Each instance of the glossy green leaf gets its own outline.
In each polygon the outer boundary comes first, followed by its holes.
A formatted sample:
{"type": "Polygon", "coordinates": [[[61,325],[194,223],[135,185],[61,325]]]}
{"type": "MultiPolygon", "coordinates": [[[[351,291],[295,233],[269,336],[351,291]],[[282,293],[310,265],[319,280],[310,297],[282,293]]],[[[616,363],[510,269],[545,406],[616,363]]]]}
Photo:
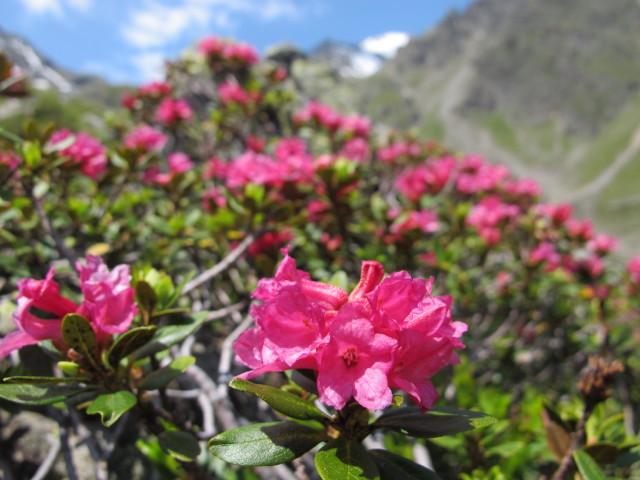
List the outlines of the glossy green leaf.
{"type": "Polygon", "coordinates": [[[135,359],[143,358],[167,349],[173,345],[179,343],[198,329],[204,322],[209,312],[197,312],[191,316],[186,323],[177,325],[170,325],[158,328],[153,338],[146,344],[137,350],[134,355],[135,359]]]}
{"type": "Polygon", "coordinates": [[[340,437],[328,443],[316,453],[315,458],[316,469],[323,480],[341,480],[345,479],[354,480],[377,480],[381,479],[379,471],[373,458],[360,443],[340,437]]]}
{"type": "Polygon", "coordinates": [[[109,350],[107,358],[110,365],[114,367],[123,359],[148,342],[152,339],[157,328],[156,326],[145,326],[130,330],[122,334],[114,343],[109,350]]]}
{"type": "Polygon", "coordinates": [[[145,390],[153,390],[161,388],[165,386],[176,378],[195,362],[195,357],[189,356],[183,356],[175,359],[168,365],[158,370],[153,371],[146,376],[139,385],[139,388],[145,390]]]}
{"type": "Polygon", "coordinates": [[[418,407],[404,407],[385,413],[372,424],[372,428],[382,428],[391,430],[415,437],[432,438],[458,433],[488,426],[497,422],[497,418],[478,412],[464,411],[443,407],[435,407],[427,413],[421,413],[418,407]]]}
{"type": "Polygon", "coordinates": [[[40,163],[42,156],[40,147],[39,142],[30,140],[22,142],[22,156],[27,166],[31,167],[35,167],[40,163]]]}
{"type": "Polygon", "coordinates": [[[133,393],[123,390],[117,392],[104,394],[100,395],[93,400],[86,410],[87,414],[100,414],[103,425],[108,427],[112,425],[129,409],[136,405],[137,401],[136,397],[133,393]]]}
{"type": "Polygon", "coordinates": [[[0,397],[10,401],[22,404],[35,405],[46,405],[65,401],[86,390],[84,387],[67,385],[66,386],[54,385],[15,384],[14,384],[0,383],[0,397]]]}
{"type": "Polygon", "coordinates": [[[209,450],[218,457],[230,463],[246,466],[273,466],[293,460],[310,450],[326,438],[323,432],[289,421],[284,422],[278,422],[260,423],[241,427],[224,432],[212,438],[209,442],[209,450]]]}
{"type": "Polygon", "coordinates": [[[7,377],[3,379],[4,382],[14,384],[48,385],[66,383],[82,383],[86,381],[86,378],[82,377],[50,377],[28,376],[13,376],[11,377],[7,377]]]}
{"type": "Polygon", "coordinates": [[[596,462],[589,454],[582,450],[578,450],[573,455],[574,461],[575,461],[579,471],[585,480],[606,480],[607,478],[596,462]]]}
{"type": "Polygon", "coordinates": [[[140,309],[149,312],[153,311],[157,303],[157,298],[156,293],[152,286],[144,280],[138,280],[135,285],[135,294],[138,305],[140,309]]]}
{"type": "Polygon", "coordinates": [[[96,339],[95,334],[88,319],[78,314],[71,313],[66,315],[63,319],[61,328],[63,340],[72,348],[87,358],[93,358],[96,350],[96,339]]]}
{"type": "Polygon", "coordinates": [[[433,471],[408,459],[385,450],[370,450],[369,452],[377,466],[380,473],[381,480],[394,480],[398,479],[409,480],[440,480],[440,477],[433,471]]]}
{"type": "Polygon", "coordinates": [[[159,443],[162,448],[174,457],[184,461],[193,461],[200,453],[201,449],[198,441],[191,433],[175,430],[162,432],[158,437],[159,443]]]}
{"type": "Polygon", "coordinates": [[[236,378],[230,382],[230,387],[256,395],[263,400],[278,412],[289,417],[301,420],[316,420],[325,421],[330,419],[326,415],[315,406],[296,395],[270,386],[257,384],[242,379],[236,378]]]}

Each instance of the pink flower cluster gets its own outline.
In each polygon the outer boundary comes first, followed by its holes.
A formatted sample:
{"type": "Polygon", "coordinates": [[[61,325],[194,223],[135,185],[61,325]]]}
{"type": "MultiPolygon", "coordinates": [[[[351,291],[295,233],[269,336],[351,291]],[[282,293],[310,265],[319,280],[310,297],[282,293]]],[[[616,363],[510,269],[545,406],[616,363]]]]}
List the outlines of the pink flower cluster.
{"type": "Polygon", "coordinates": [[[172,91],[171,85],[165,82],[159,81],[154,81],[139,87],[135,93],[125,92],[122,96],[121,102],[124,107],[132,111],[141,108],[145,102],[150,102],[156,104],[159,100],[171,95],[172,91]]]}
{"type": "Polygon", "coordinates": [[[262,279],[252,296],[262,304],[253,306],[251,313],[257,325],[243,333],[234,345],[237,360],[253,369],[240,377],[251,378],[266,372],[294,369],[310,369],[316,372],[320,401],[341,410],[351,398],[369,410],[383,409],[392,403],[392,389],[404,390],[426,412],[439,397],[429,378],[444,367],[459,362],[454,350],[465,347],[459,339],[467,327],[464,323],[452,321],[451,312],[452,297],[431,295],[432,280],[414,279],[406,272],[396,272],[384,278],[384,266],[374,261],[363,262],[360,282],[350,294],[336,286],[310,280],[309,273],[296,269],[295,261],[284,249],[285,258],[279,266],[274,278],[262,279]]]}
{"type": "Polygon", "coordinates": [[[422,145],[420,143],[413,141],[400,141],[380,148],[377,153],[379,160],[385,163],[392,164],[396,162],[399,158],[406,157],[412,159],[418,159],[423,153],[422,145]]]}
{"type": "Polygon", "coordinates": [[[390,229],[391,233],[398,234],[409,231],[416,230],[420,231],[423,233],[433,233],[438,231],[440,227],[437,214],[429,210],[413,210],[403,213],[393,209],[389,211],[389,217],[395,220],[390,229]]]}
{"type": "Polygon", "coordinates": [[[217,91],[221,101],[226,104],[235,103],[242,106],[246,106],[250,104],[255,103],[260,100],[261,95],[260,92],[248,92],[238,83],[234,81],[227,81],[220,84],[217,91]]]}
{"type": "Polygon", "coordinates": [[[15,152],[11,151],[4,151],[0,150],[0,165],[5,165],[8,171],[12,171],[16,169],[22,162],[22,158],[15,152]]]}
{"type": "Polygon", "coordinates": [[[167,185],[175,177],[180,174],[190,170],[194,167],[194,164],[189,157],[189,156],[181,152],[176,152],[168,155],[168,173],[161,173],[159,167],[154,167],[146,170],[143,175],[143,181],[150,183],[154,183],[158,185],[167,185]]]}
{"type": "Polygon", "coordinates": [[[24,279],[18,282],[19,291],[16,311],[13,318],[18,330],[9,334],[0,340],[0,358],[6,356],[13,351],[40,341],[50,339],[59,344],[62,340],[61,326],[63,317],[70,313],[75,313],[83,316],[89,320],[96,335],[96,341],[100,342],[108,336],[126,331],[138,310],[134,299],[135,293],[130,284],[131,278],[128,265],[119,265],[110,271],[99,256],[89,255],[86,259],[86,265],[76,264],[78,270],[83,301],[79,305],[65,297],[61,296],[58,283],[54,280],[55,270],[51,268],[44,280],[24,279]],[[32,313],[32,307],[44,312],[51,318],[41,318],[32,313]]]}
{"type": "Polygon", "coordinates": [[[155,116],[157,121],[165,125],[174,125],[179,122],[190,120],[193,115],[193,111],[187,102],[183,99],[175,99],[168,97],[163,99],[157,108],[155,116]]]}
{"type": "MultiPolygon", "coordinates": [[[[536,182],[530,179],[518,180],[511,178],[508,168],[502,165],[495,165],[488,163],[481,157],[474,155],[469,155],[459,160],[454,157],[430,158],[426,160],[424,164],[403,170],[396,178],[395,185],[396,189],[411,201],[417,201],[425,194],[434,195],[440,192],[450,182],[457,192],[467,195],[482,193],[503,193],[516,198],[522,197],[529,199],[538,196],[540,192],[540,187],[536,182]]],[[[386,153],[382,148],[378,155],[382,159],[388,158],[392,159],[395,152],[386,153]]]]}
{"type": "Polygon", "coordinates": [[[138,149],[146,152],[150,152],[156,150],[161,150],[165,145],[167,141],[167,136],[162,133],[158,130],[148,125],[142,125],[132,130],[124,139],[124,146],[131,149],[138,149]]]}
{"type": "Polygon", "coordinates": [[[342,116],[330,107],[315,101],[311,101],[304,107],[293,115],[293,121],[298,125],[316,124],[324,127],[333,132],[338,131],[349,137],[351,136],[367,138],[370,134],[371,130],[371,123],[367,118],[357,115],[342,116]]]}
{"type": "Polygon", "coordinates": [[[87,133],[81,132],[75,134],[68,130],[64,129],[53,132],[49,140],[49,144],[52,148],[71,137],[75,137],[75,141],[70,145],[65,148],[58,151],[57,154],[62,157],[66,157],[71,162],[80,165],[82,173],[93,180],[97,180],[100,176],[106,172],[107,164],[106,148],[96,139],[87,133]]]}
{"type": "Polygon", "coordinates": [[[259,61],[259,57],[255,49],[250,44],[236,43],[226,41],[214,36],[210,36],[202,39],[198,45],[198,51],[207,57],[210,62],[215,63],[222,61],[229,62],[238,66],[250,66],[255,64],[259,61]]]}
{"type": "Polygon", "coordinates": [[[475,205],[465,220],[467,224],[474,227],[487,244],[494,245],[500,242],[502,235],[501,226],[509,223],[520,215],[521,212],[518,206],[504,203],[501,201],[500,197],[496,195],[483,198],[477,205],[475,205]]]}
{"type": "Polygon", "coordinates": [[[313,156],[307,152],[306,142],[297,138],[284,138],[279,141],[275,148],[274,156],[248,151],[227,164],[216,158],[211,159],[206,169],[207,175],[225,179],[226,187],[233,188],[243,187],[248,184],[264,185],[279,188],[287,182],[307,184],[311,183],[314,171],[313,162],[313,156]]]}

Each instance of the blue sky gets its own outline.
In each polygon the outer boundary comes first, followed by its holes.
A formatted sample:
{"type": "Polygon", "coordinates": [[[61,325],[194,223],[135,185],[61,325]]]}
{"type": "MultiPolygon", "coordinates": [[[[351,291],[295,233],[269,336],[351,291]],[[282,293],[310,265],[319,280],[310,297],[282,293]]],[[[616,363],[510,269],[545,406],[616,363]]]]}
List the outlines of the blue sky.
{"type": "Polygon", "coordinates": [[[379,48],[391,48],[400,36],[383,36],[389,32],[399,32],[412,36],[419,35],[433,26],[453,9],[464,10],[473,0],[371,0],[0,0],[0,28],[24,38],[57,64],[72,71],[98,74],[115,83],[142,83],[160,75],[163,59],[174,59],[185,49],[204,36],[213,34],[252,44],[262,55],[269,46],[285,42],[294,44],[303,50],[311,49],[328,38],[358,44],[367,38],[383,37],[376,43],[379,48]]]}

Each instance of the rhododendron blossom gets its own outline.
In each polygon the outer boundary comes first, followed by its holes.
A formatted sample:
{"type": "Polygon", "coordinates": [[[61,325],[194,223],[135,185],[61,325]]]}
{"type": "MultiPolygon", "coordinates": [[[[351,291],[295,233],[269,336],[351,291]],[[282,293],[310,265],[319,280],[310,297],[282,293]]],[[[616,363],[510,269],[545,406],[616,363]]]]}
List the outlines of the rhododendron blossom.
{"type": "Polygon", "coordinates": [[[182,99],[164,98],[156,110],[156,119],[161,123],[168,125],[176,124],[177,122],[189,120],[193,114],[192,109],[186,101],[182,99]]]}
{"type": "Polygon", "coordinates": [[[51,268],[44,280],[26,279],[18,281],[18,290],[17,309],[13,317],[18,330],[9,334],[0,340],[0,357],[4,357],[15,350],[47,339],[62,342],[61,326],[63,317],[70,313],[76,313],[88,319],[96,335],[96,339],[99,344],[106,336],[126,331],[138,310],[134,300],[135,292],[131,285],[131,277],[128,265],[119,265],[110,271],[99,256],[89,255],[84,265],[78,262],[76,266],[79,276],[83,300],[79,305],[60,294],[59,285],[54,279],[55,269],[51,268]],[[41,318],[32,312],[32,307],[45,312],[55,318],[41,318]]]}
{"type": "Polygon", "coordinates": [[[139,149],[148,152],[156,150],[161,150],[167,142],[167,136],[156,129],[148,125],[143,125],[134,129],[125,137],[124,142],[125,147],[133,149],[139,149]]]}
{"type": "Polygon", "coordinates": [[[338,287],[310,280],[309,274],[296,268],[295,262],[284,249],[285,256],[273,278],[262,279],[253,295],[261,304],[253,306],[251,313],[257,325],[243,333],[234,345],[237,360],[251,368],[241,378],[251,378],[266,372],[302,368],[316,371],[320,401],[341,410],[351,398],[369,410],[383,409],[392,403],[392,388],[403,389],[425,412],[439,397],[429,379],[444,366],[457,363],[459,359],[453,350],[465,347],[459,339],[467,328],[464,323],[451,321],[451,298],[431,296],[432,281],[414,279],[406,272],[397,272],[384,279],[384,268],[379,262],[363,261],[360,281],[350,294],[338,287]]]}
{"type": "Polygon", "coordinates": [[[97,178],[106,172],[107,162],[106,149],[97,139],[86,133],[82,132],[75,134],[65,129],[54,132],[49,139],[49,144],[54,147],[69,138],[74,137],[73,143],[65,148],[58,151],[58,155],[69,159],[69,161],[80,165],[82,173],[93,180],[97,180],[97,178]]]}

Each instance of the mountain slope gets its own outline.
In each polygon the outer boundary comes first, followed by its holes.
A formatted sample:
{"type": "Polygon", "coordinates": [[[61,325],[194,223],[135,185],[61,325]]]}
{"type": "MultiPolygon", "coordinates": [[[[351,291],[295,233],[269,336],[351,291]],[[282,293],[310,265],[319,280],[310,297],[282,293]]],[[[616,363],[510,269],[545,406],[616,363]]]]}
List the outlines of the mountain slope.
{"type": "Polygon", "coordinates": [[[572,201],[578,215],[593,217],[599,229],[622,237],[624,254],[633,251],[640,240],[640,191],[633,180],[640,174],[640,37],[636,34],[640,20],[640,3],[634,0],[603,2],[596,0],[479,0],[462,13],[453,12],[440,25],[409,43],[373,77],[360,81],[368,84],[355,89],[360,95],[358,107],[375,119],[399,128],[415,128],[421,135],[436,138],[461,151],[481,153],[491,160],[506,163],[518,173],[536,178],[543,186],[550,202],[572,201]],[[403,115],[381,116],[381,105],[387,105],[390,87],[403,99],[403,115]]]}

